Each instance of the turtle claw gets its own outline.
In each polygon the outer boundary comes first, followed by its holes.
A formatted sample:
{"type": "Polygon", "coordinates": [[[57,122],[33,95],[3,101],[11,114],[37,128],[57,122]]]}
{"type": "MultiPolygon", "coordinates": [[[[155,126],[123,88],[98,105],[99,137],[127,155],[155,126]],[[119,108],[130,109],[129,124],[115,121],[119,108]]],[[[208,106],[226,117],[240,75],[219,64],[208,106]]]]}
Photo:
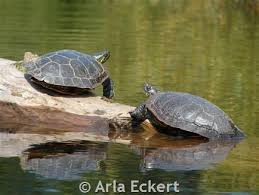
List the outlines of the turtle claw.
{"type": "Polygon", "coordinates": [[[101,96],[101,99],[107,102],[111,103],[115,102],[113,100],[103,96],[102,98],[101,96]]]}

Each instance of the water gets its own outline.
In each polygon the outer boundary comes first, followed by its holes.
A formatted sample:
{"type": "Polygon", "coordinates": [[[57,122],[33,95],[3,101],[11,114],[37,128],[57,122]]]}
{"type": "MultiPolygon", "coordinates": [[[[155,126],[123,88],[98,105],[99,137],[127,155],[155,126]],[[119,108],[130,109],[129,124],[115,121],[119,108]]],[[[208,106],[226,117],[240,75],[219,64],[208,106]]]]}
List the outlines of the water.
{"type": "MultiPolygon", "coordinates": [[[[176,161],[169,161],[172,156],[177,156],[174,149],[164,152],[157,148],[146,148],[143,155],[143,148],[131,148],[125,145],[96,143],[94,154],[85,149],[70,154],[66,152],[63,157],[48,158],[25,160],[17,157],[9,158],[0,158],[0,194],[49,194],[80,194],[78,187],[80,181],[88,181],[96,184],[98,180],[109,181],[115,179],[126,184],[133,179],[138,179],[145,182],[151,179],[157,182],[167,183],[177,180],[180,184],[181,194],[259,194],[259,125],[258,121],[259,99],[259,57],[258,53],[259,47],[259,7],[254,1],[230,0],[209,1],[201,0],[186,0],[182,1],[168,0],[133,1],[103,0],[75,1],[63,0],[27,1],[14,1],[0,0],[0,56],[11,59],[21,59],[25,51],[30,51],[40,54],[64,48],[74,49],[84,52],[93,52],[105,49],[111,50],[111,57],[107,64],[112,78],[116,85],[116,101],[132,105],[136,105],[146,99],[142,90],[144,82],[150,82],[162,90],[184,91],[204,97],[219,106],[231,116],[237,125],[245,131],[247,138],[233,148],[225,147],[214,163],[208,167],[202,164],[206,160],[200,160],[201,167],[197,168],[192,164],[186,167],[182,163],[169,167],[176,161]],[[80,167],[71,168],[66,176],[55,173],[46,174],[50,171],[59,171],[51,167],[51,162],[67,166],[69,159],[80,167]],[[89,160],[89,167],[82,164],[89,155],[95,160],[89,160]],[[164,154],[163,160],[156,164],[153,159],[162,160],[157,155],[164,154]],[[146,167],[152,165],[153,169],[142,168],[146,161],[146,167]],[[43,166],[49,164],[49,168],[43,166]]],[[[101,95],[101,89],[97,89],[96,93],[101,95]]],[[[183,156],[181,150],[177,155],[183,156]]],[[[207,161],[212,156],[206,156],[207,161]]],[[[198,151],[205,151],[198,147],[198,151]]],[[[217,147],[212,145],[216,152],[217,147]]]]}

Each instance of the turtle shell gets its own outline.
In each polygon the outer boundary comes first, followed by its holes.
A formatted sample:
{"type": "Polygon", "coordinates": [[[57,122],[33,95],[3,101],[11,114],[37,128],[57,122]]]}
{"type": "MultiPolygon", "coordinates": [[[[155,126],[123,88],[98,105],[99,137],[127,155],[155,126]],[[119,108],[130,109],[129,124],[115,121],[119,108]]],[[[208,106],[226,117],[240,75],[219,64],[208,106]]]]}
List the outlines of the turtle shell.
{"type": "MultiPolygon", "coordinates": [[[[219,108],[213,104],[203,98],[186,93],[170,92],[165,92],[163,93],[158,93],[152,96],[147,100],[146,105],[147,108],[158,121],[166,125],[171,127],[176,128],[200,135],[208,138],[213,139],[224,137],[228,138],[229,137],[242,136],[243,134],[233,123],[231,119],[219,108]]],[[[152,117],[151,120],[152,123],[152,117]]]]}
{"type": "Polygon", "coordinates": [[[50,84],[61,86],[72,87],[93,89],[104,81],[108,77],[107,73],[101,64],[95,60],[95,58],[89,55],[79,52],[72,50],[59,50],[61,51],[52,52],[41,56],[34,62],[27,62],[31,64],[24,64],[25,67],[29,67],[27,73],[39,81],[43,81],[50,84]]]}

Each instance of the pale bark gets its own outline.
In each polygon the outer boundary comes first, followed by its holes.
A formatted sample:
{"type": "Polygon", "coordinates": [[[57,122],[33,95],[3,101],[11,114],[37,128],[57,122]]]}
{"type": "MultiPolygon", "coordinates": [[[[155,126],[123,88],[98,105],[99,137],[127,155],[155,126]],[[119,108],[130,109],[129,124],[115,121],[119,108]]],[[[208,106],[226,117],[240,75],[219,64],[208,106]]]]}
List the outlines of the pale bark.
{"type": "MultiPolygon", "coordinates": [[[[61,142],[73,140],[108,141],[112,141],[118,143],[129,144],[134,140],[138,140],[139,136],[134,138],[130,135],[131,125],[131,119],[129,113],[134,107],[117,103],[113,103],[102,100],[102,98],[97,96],[79,97],[71,97],[54,94],[47,90],[39,90],[24,78],[24,73],[16,68],[14,61],[3,59],[0,58],[0,156],[19,156],[25,150],[34,144],[38,144],[55,141],[56,142],[61,142]]],[[[145,140],[156,133],[146,121],[143,125],[145,130],[141,133],[145,140]]]]}
{"type": "Polygon", "coordinates": [[[26,80],[23,73],[16,68],[13,61],[8,60],[4,59],[0,59],[0,101],[5,102],[15,103],[20,106],[40,107],[41,106],[48,107],[53,109],[57,109],[61,111],[72,113],[80,115],[95,116],[99,116],[109,121],[110,125],[120,128],[128,128],[130,124],[131,119],[129,113],[134,107],[117,103],[112,103],[102,100],[102,98],[97,96],[79,97],[74,97],[62,96],[55,94],[48,90],[45,90],[41,88],[36,89],[33,85],[26,80]]]}

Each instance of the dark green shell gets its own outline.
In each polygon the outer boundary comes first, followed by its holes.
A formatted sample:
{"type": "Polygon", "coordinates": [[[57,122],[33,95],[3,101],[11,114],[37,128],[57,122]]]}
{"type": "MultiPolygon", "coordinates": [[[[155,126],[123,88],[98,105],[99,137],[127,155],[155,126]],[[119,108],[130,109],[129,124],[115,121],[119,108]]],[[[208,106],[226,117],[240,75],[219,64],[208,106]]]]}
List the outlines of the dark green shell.
{"type": "Polygon", "coordinates": [[[29,62],[23,65],[28,68],[27,74],[31,75],[31,76],[39,81],[43,81],[49,84],[68,87],[72,87],[92,89],[102,83],[108,76],[107,72],[106,72],[101,64],[97,62],[95,58],[87,54],[86,54],[72,50],[59,50],[61,51],[52,52],[39,57],[35,62],[29,62]]]}
{"type": "Polygon", "coordinates": [[[214,139],[222,137],[230,137],[243,136],[243,133],[236,127],[231,119],[219,108],[213,104],[203,98],[186,93],[168,92],[158,93],[152,96],[147,100],[146,105],[147,109],[151,112],[154,117],[164,124],[168,125],[168,126],[184,130],[193,133],[201,135],[205,137],[214,139]]]}

